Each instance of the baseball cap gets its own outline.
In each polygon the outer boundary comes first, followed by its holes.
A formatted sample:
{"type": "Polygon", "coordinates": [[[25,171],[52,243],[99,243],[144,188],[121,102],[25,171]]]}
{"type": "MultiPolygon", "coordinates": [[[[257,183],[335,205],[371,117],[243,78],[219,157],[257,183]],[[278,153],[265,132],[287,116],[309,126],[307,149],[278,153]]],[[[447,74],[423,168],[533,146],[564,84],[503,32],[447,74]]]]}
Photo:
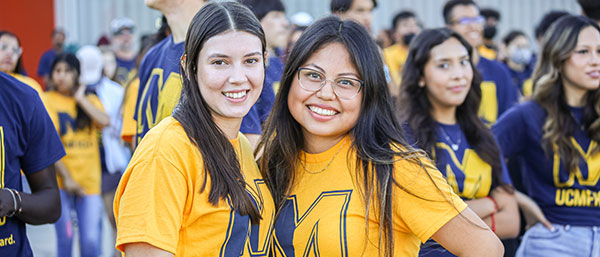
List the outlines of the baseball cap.
{"type": "Polygon", "coordinates": [[[103,66],[103,59],[102,54],[98,47],[90,45],[81,47],[77,52],[76,55],[80,62],[81,66],[81,79],[83,84],[88,85],[97,83],[100,79],[102,74],[103,66]]]}
{"type": "Polygon", "coordinates": [[[135,27],[135,25],[132,19],[125,17],[121,17],[119,18],[113,19],[110,26],[111,32],[113,35],[118,34],[123,30],[128,29],[132,32],[135,27]]]}

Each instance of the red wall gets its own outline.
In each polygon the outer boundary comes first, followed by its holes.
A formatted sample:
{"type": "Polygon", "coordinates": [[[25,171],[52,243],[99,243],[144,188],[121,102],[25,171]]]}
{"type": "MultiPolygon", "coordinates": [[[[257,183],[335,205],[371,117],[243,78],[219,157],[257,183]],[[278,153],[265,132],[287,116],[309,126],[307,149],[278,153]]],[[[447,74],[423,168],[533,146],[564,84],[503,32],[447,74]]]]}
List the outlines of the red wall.
{"type": "Polygon", "coordinates": [[[35,78],[43,86],[42,80],[37,77],[37,68],[39,60],[44,51],[52,47],[51,38],[51,33],[54,28],[54,0],[0,0],[0,30],[7,30],[16,34],[20,41],[23,49],[23,54],[22,56],[25,68],[29,76],[35,78]]]}

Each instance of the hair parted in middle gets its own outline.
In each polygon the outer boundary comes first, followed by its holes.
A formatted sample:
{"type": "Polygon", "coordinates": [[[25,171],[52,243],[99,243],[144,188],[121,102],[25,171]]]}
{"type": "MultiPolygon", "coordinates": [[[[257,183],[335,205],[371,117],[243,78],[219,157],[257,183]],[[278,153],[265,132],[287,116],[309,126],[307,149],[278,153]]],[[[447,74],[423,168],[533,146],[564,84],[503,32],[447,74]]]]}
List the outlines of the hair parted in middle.
{"type": "MultiPolygon", "coordinates": [[[[233,147],[230,142],[212,118],[211,110],[199,89],[199,83],[203,78],[197,78],[198,57],[205,42],[212,37],[231,31],[243,31],[251,34],[259,38],[261,42],[263,55],[266,50],[266,44],[264,32],[258,20],[248,8],[237,2],[209,2],[201,8],[190,23],[185,42],[184,59],[181,68],[183,91],[180,101],[172,116],[180,122],[191,142],[195,144],[201,153],[204,164],[204,175],[207,179],[210,175],[211,186],[208,200],[215,206],[221,199],[229,199],[234,209],[244,215],[249,215],[252,223],[257,223],[261,218],[259,213],[245,189],[245,181],[241,172],[239,160],[233,147]]],[[[205,190],[206,178],[201,190],[205,190]]]]}

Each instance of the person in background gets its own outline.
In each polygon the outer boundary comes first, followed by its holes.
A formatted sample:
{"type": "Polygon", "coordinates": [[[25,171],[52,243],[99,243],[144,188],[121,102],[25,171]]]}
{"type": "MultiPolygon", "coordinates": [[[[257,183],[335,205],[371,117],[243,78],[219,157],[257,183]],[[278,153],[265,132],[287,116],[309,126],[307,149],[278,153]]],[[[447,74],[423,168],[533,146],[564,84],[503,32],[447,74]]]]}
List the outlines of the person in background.
{"type": "Polygon", "coordinates": [[[138,144],[149,130],[156,125],[163,119],[171,115],[181,96],[182,86],[179,65],[184,49],[184,42],[189,24],[194,16],[204,4],[204,0],[146,0],[146,5],[151,8],[160,11],[166,18],[171,35],[165,38],[150,49],[146,54],[140,65],[138,76],[140,80],[134,114],[136,122],[136,133],[134,141],[134,145],[138,144]]]}
{"type": "Polygon", "coordinates": [[[122,142],[121,137],[122,119],[121,107],[124,95],[124,90],[122,86],[103,75],[103,56],[100,50],[94,46],[85,46],[78,50],[77,55],[81,63],[81,80],[84,85],[87,85],[87,89],[96,92],[105,112],[109,118],[109,125],[103,127],[101,134],[101,143],[99,147],[102,167],[101,178],[101,190],[102,198],[108,219],[113,226],[113,231],[116,237],[116,228],[114,216],[112,210],[112,202],[120,179],[128,164],[131,154],[130,149],[122,142]]]}
{"type": "MultiPolygon", "coordinates": [[[[479,51],[474,51],[472,57],[472,61],[482,75],[481,92],[482,92],[480,109],[478,113],[480,118],[484,119],[489,126],[494,123],[500,115],[518,101],[518,90],[512,81],[509,71],[499,62],[480,56],[479,51]]],[[[473,0],[450,0],[443,6],[443,16],[447,27],[455,31],[465,39],[475,50],[483,44],[482,38],[483,28],[485,20],[480,14],[478,5],[473,0]]]]}
{"type": "MultiPolygon", "coordinates": [[[[392,27],[394,40],[395,44],[387,48],[384,48],[383,53],[384,60],[389,68],[390,74],[395,84],[399,86],[401,82],[400,76],[401,78],[402,69],[408,53],[408,48],[411,41],[421,30],[415,14],[411,11],[402,11],[397,13],[392,20],[392,27]]],[[[400,91],[399,87],[389,89],[395,95],[400,91]]]]}
{"type": "Polygon", "coordinates": [[[146,256],[225,256],[260,257],[272,256],[271,247],[275,209],[271,195],[258,169],[249,142],[239,130],[243,118],[260,96],[265,74],[266,40],[259,21],[248,8],[236,2],[222,2],[210,1],[192,18],[185,42],[185,49],[181,64],[184,91],[180,103],[172,116],[164,119],[148,133],[138,146],[130,164],[120,183],[114,203],[118,229],[117,248],[129,257],[146,256]]]}
{"type": "Polygon", "coordinates": [[[290,17],[290,21],[292,26],[291,31],[286,48],[286,54],[283,59],[286,60],[289,53],[292,49],[296,42],[304,31],[315,19],[309,14],[305,12],[298,12],[290,17]]]}
{"type": "MultiPolygon", "coordinates": [[[[111,31],[112,37],[111,41],[116,63],[116,72],[114,79],[118,84],[123,84],[130,79],[130,73],[136,66],[136,46],[134,36],[135,25],[132,19],[125,17],[117,18],[111,21],[111,31]]],[[[113,78],[112,76],[108,76],[109,78],[113,78]]]]}
{"type": "Polygon", "coordinates": [[[545,32],[549,29],[553,22],[564,16],[569,15],[569,13],[564,11],[560,11],[554,10],[555,11],[550,11],[544,15],[540,21],[536,26],[534,30],[534,32],[538,45],[541,45],[545,32]]]}
{"type": "Polygon", "coordinates": [[[103,109],[102,104],[96,95],[86,90],[86,86],[79,82],[81,68],[79,61],[75,55],[68,53],[63,53],[54,58],[49,79],[56,88],[46,93],[48,111],[59,134],[66,151],[66,156],[56,163],[56,168],[60,189],[60,195],[62,206],[61,216],[55,225],[57,240],[57,256],[63,257],[72,256],[73,234],[73,224],[72,209],[77,215],[81,256],[99,256],[101,252],[100,245],[102,216],[101,181],[101,167],[99,146],[98,129],[109,125],[110,119],[103,109]]]}
{"type": "Polygon", "coordinates": [[[16,35],[8,31],[0,31],[0,71],[7,73],[20,81],[36,90],[41,97],[43,102],[45,103],[45,99],[43,95],[43,91],[40,85],[32,78],[28,77],[24,68],[22,58],[23,50],[21,47],[20,41],[16,35]]]}
{"type": "Polygon", "coordinates": [[[439,172],[421,150],[417,150],[405,143],[401,127],[394,114],[378,48],[366,30],[359,24],[351,20],[342,21],[339,17],[329,16],[316,21],[303,33],[290,55],[271,118],[267,122],[259,146],[264,152],[259,162],[261,171],[273,195],[278,210],[273,247],[275,256],[301,256],[307,253],[316,256],[418,256],[420,243],[432,237],[459,256],[502,256],[503,249],[499,240],[464,202],[455,194],[439,172]]]}
{"type": "Polygon", "coordinates": [[[600,3],[599,1],[591,0],[578,0],[579,5],[581,6],[583,15],[584,15],[600,24],[600,3]]]}
{"type": "Polygon", "coordinates": [[[56,28],[51,32],[52,44],[52,48],[44,52],[41,57],[38,65],[37,76],[44,79],[45,88],[48,89],[49,84],[48,79],[50,71],[50,67],[53,61],[54,57],[58,54],[63,53],[64,49],[66,34],[64,30],[60,28],[56,28]]]}
{"type": "Polygon", "coordinates": [[[510,109],[494,125],[492,129],[506,158],[510,159],[520,157],[523,163],[522,175],[527,194],[533,199],[533,205],[540,211],[535,213],[524,211],[529,228],[525,233],[516,256],[521,257],[555,256],[560,257],[583,257],[598,256],[600,248],[600,212],[598,194],[600,190],[600,120],[600,28],[596,22],[586,17],[566,15],[554,22],[543,37],[539,62],[533,73],[533,82],[535,86],[532,99],[510,109]]]}
{"type": "Polygon", "coordinates": [[[367,31],[371,32],[371,27],[373,16],[372,12],[377,6],[377,0],[331,0],[330,7],[331,13],[339,17],[343,20],[353,20],[357,22],[363,26],[367,31]]]}
{"type": "Polygon", "coordinates": [[[54,163],[61,159],[65,154],[64,148],[43,103],[36,91],[4,72],[0,72],[0,156],[0,169],[2,173],[0,180],[0,236],[4,243],[0,249],[0,255],[6,257],[32,257],[33,253],[26,232],[26,224],[37,225],[56,222],[61,213],[61,203],[56,178],[54,163]],[[25,193],[22,186],[23,178],[24,173],[32,193],[25,193]]]}
{"type": "Polygon", "coordinates": [[[535,65],[535,57],[531,48],[529,39],[524,32],[517,30],[512,30],[502,39],[502,43],[506,52],[506,56],[503,61],[510,73],[514,83],[519,89],[523,96],[528,97],[532,95],[532,83],[530,79],[535,65]]]}
{"type": "Polygon", "coordinates": [[[485,21],[483,32],[483,41],[481,45],[477,49],[480,55],[488,59],[493,60],[497,59],[498,47],[494,39],[494,38],[497,33],[497,27],[501,17],[500,13],[496,10],[491,8],[485,8],[480,10],[480,14],[484,17],[485,21]]]}
{"type": "MultiPolygon", "coordinates": [[[[481,92],[481,76],[472,63],[470,58],[472,47],[457,33],[447,28],[424,30],[414,39],[404,69],[398,109],[410,135],[411,141],[415,146],[426,151],[453,189],[499,238],[503,239],[516,237],[519,231],[519,219],[518,208],[513,189],[510,185],[511,181],[498,145],[491,132],[477,116],[481,92]]],[[[421,249],[419,256],[456,256],[433,242],[428,242],[421,249]]]]}

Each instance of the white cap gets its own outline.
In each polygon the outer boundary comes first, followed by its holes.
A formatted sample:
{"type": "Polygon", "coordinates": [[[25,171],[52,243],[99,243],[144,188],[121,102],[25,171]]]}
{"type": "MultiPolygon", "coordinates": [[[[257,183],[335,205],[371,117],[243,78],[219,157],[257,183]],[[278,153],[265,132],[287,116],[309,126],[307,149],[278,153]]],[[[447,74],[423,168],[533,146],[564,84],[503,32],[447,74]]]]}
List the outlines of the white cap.
{"type": "Polygon", "coordinates": [[[101,52],[98,47],[89,45],[81,47],[77,52],[76,55],[80,62],[81,66],[81,79],[83,84],[88,85],[97,83],[100,79],[102,75],[103,67],[103,57],[101,52]]]}
{"type": "Polygon", "coordinates": [[[135,26],[134,22],[132,19],[125,17],[119,17],[121,18],[116,18],[112,20],[110,26],[111,32],[113,35],[119,32],[124,29],[126,29],[133,30],[135,26]]]}
{"type": "Polygon", "coordinates": [[[306,12],[299,12],[292,15],[290,19],[292,23],[298,26],[309,26],[313,21],[314,20],[312,16],[306,12]]]}

